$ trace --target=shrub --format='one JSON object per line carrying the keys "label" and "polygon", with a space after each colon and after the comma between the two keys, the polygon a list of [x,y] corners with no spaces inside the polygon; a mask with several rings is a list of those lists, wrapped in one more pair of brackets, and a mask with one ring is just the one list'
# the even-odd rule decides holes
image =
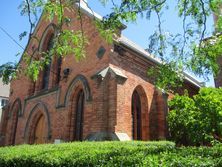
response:
{"label": "shrub", "polygon": [[166,166],[207,166],[211,167],[213,166],[218,167],[222,165],[222,146],[218,145],[210,148],[204,147],[197,148],[193,147],[188,147],[176,148],[174,143],[170,142],[135,142],[83,142],[67,143],[56,145],[51,144],[41,145],[25,145],[10,147],[0,148],[0,166],[3,167],[42,167],[67,167],[108,166],[112,167],[115,166],[143,166],[147,167]]}
{"label": "shrub", "polygon": [[68,143],[57,145],[35,145],[31,146],[27,145],[11,147],[0,148],[0,167],[10,166],[33,167],[42,166],[46,167],[69,166],[122,166],[131,166],[132,164],[136,165],[141,166],[145,155],[154,154],[160,154],[160,153],[174,148],[175,144],[170,142],[123,142],[125,143],[119,142],[81,142],[83,143],[77,142],[73,143]]}
{"label": "shrub", "polygon": [[209,145],[213,141],[217,141],[221,142],[222,136],[222,88],[202,88],[199,93],[192,98],[188,97],[188,95],[181,96],[177,95],[168,103],[171,109],[168,116],[168,121],[170,132],[172,138],[177,144],[188,145]]}

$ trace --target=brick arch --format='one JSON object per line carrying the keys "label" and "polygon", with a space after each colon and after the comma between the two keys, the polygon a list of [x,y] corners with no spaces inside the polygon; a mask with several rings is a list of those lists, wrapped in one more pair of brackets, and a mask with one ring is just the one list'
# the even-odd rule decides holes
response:
{"label": "brick arch", "polygon": [[57,26],[53,23],[52,23],[48,25],[44,31],[42,35],[39,43],[38,50],[40,52],[45,51],[48,43],[51,37],[56,35],[57,33]]}
{"label": "brick arch", "polygon": [[[140,101],[141,111],[141,140],[148,140],[149,138],[149,123],[148,114],[149,116],[148,109],[148,99],[146,93],[144,89],[141,85],[139,85],[133,90],[131,98],[131,110],[133,113],[132,107],[133,93],[136,92],[138,93]],[[133,123],[132,125],[132,139],[133,137]],[[133,122],[133,116],[132,118],[132,124]]]}
{"label": "brick arch", "polygon": [[13,110],[17,105],[18,109],[18,116],[22,116],[23,112],[22,114],[22,106],[21,99],[20,98],[16,98],[16,99],[12,104],[11,106],[8,114],[8,115],[10,119],[13,114]]}
{"label": "brick arch", "polygon": [[44,103],[40,102],[36,104],[31,111],[27,120],[25,128],[24,135],[25,142],[29,144],[33,144],[34,141],[35,129],[40,118],[43,116],[45,119],[47,127],[47,137],[46,135],[48,142],[51,138],[51,128],[50,115],[48,111],[47,107]]}
{"label": "brick arch", "polygon": [[10,109],[9,116],[10,119],[11,117],[10,133],[9,143],[10,145],[14,145],[16,140],[17,127],[18,123],[18,117],[22,115],[22,107],[20,98],[17,98],[13,103]]}
{"label": "brick arch", "polygon": [[65,105],[67,106],[70,101],[71,98],[72,100],[73,93],[77,92],[76,91],[77,86],[78,87],[82,87],[83,90],[85,95],[85,100],[87,101],[91,101],[92,99],[91,91],[87,80],[85,76],[80,74],[76,76],[69,85],[65,95]]}

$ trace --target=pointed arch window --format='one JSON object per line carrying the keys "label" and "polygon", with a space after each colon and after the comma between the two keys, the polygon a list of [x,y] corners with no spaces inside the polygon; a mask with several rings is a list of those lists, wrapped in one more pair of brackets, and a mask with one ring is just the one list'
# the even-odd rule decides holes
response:
{"label": "pointed arch window", "polygon": [[[48,61],[44,68],[42,80],[42,89],[48,89],[50,76],[50,72],[52,59],[51,55],[47,55],[50,57],[48,57]],[[50,51],[53,47],[53,41],[54,35],[52,34],[49,39],[47,44],[46,51],[44,51],[48,54],[50,54]]]}
{"label": "pointed arch window", "polygon": [[142,128],[141,112],[141,100],[139,95],[137,91],[136,90],[133,92],[132,99],[132,103],[131,101],[132,105],[131,104],[132,108],[132,132],[133,140],[142,140],[142,130],[141,126]]}
{"label": "pointed arch window", "polygon": [[17,99],[13,104],[11,110],[12,118],[11,127],[10,131],[11,129],[10,143],[11,145],[15,145],[16,141],[17,132],[18,120],[21,110],[21,103],[20,99]]}
{"label": "pointed arch window", "polygon": [[84,108],[84,91],[82,90],[80,90],[77,96],[76,103],[76,111],[75,126],[74,136],[74,140],[81,141],[83,140],[83,124]]}
{"label": "pointed arch window", "polygon": [[11,144],[14,145],[15,145],[16,140],[16,136],[18,123],[18,118],[19,108],[15,108],[13,112],[12,123],[11,131],[12,129],[11,138]]}
{"label": "pointed arch window", "polygon": [[60,56],[56,58],[56,75],[55,86],[59,85],[59,84],[61,77],[60,73],[61,73],[62,58],[61,56]]}

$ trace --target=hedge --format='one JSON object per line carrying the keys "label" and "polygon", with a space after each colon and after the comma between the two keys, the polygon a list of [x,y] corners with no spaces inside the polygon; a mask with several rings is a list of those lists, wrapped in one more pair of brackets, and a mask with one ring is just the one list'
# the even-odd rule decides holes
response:
{"label": "hedge", "polygon": [[132,141],[130,142],[79,142],[59,144],[31,145],[23,145],[11,147],[4,147],[0,148],[0,167],[54,167],[81,167],[104,166],[139,166],[154,167],[159,166],[163,167],[176,166],[182,167],[205,166],[213,167],[214,166],[222,167],[222,146],[218,145],[213,147],[183,147],[177,148],[174,143],[165,141],[163,142],[138,142]]}

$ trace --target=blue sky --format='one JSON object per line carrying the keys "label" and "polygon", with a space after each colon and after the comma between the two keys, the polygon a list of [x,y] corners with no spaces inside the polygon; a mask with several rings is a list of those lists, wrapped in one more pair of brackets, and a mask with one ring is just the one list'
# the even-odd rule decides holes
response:
{"label": "blue sky", "polygon": [[[21,41],[19,41],[19,34],[26,30],[27,32],[29,28],[28,19],[25,17],[20,15],[18,8],[19,4],[20,4],[21,0],[2,0],[0,7],[0,26],[6,30],[16,41],[25,48],[28,39],[24,39]],[[139,17],[136,23],[127,24],[127,29],[123,31],[123,34],[131,40],[143,47],[143,48],[147,48],[148,44],[148,39],[149,35],[153,33],[156,28],[157,22],[154,16],[153,19],[149,20]],[[1,49],[0,58],[0,64],[2,64],[10,61],[13,62],[19,60],[20,56],[14,56],[18,53],[22,53],[24,51],[4,33],[0,29],[0,51]],[[164,28],[173,32],[182,32],[182,20],[178,19],[174,7],[167,11],[167,12],[163,19],[164,21]],[[98,1],[92,0],[88,0],[89,5],[91,6],[94,11],[103,16],[109,13],[111,10],[109,9],[111,5],[108,4],[105,9]],[[208,23],[208,30],[213,32],[213,23],[212,18]],[[213,85],[213,81],[211,78],[211,81],[206,84],[208,85]]]}
{"label": "blue sky", "polygon": [[[0,26],[3,28],[14,38],[24,47],[25,47],[27,40],[21,41],[19,41],[19,34],[25,30],[28,26],[27,18],[21,17],[18,8],[19,4],[19,0],[2,0],[0,7],[0,21],[1,19]],[[19,60],[19,57],[14,56],[19,52],[22,52],[21,48],[17,45],[4,33],[0,30],[0,51],[1,49],[0,58],[0,64],[7,63],[5,62],[11,61],[13,62]]]}

